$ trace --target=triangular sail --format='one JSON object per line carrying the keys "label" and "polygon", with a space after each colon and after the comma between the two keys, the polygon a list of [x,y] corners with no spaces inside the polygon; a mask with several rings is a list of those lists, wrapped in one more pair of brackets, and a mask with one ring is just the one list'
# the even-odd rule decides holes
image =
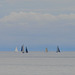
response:
{"label": "triangular sail", "polygon": [[22,53],[24,53],[24,45],[22,45],[21,50]]}
{"label": "triangular sail", "polygon": [[26,46],[26,53],[28,53],[28,50]]}
{"label": "triangular sail", "polygon": [[48,49],[46,47],[45,52],[48,52]]}
{"label": "triangular sail", "polygon": [[15,52],[18,52],[17,46],[15,49]]}
{"label": "triangular sail", "polygon": [[57,51],[55,52],[60,52],[60,50],[58,46],[57,47]]}

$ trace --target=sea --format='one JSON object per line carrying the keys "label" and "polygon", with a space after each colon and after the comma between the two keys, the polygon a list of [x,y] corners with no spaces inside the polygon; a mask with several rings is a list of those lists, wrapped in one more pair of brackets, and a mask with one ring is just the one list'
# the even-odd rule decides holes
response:
{"label": "sea", "polygon": [[69,51],[71,52],[66,51],[68,52],[62,52],[58,53],[54,52],[50,51],[52,52],[40,52],[36,51],[34,52],[32,51],[28,53],[24,53],[11,51],[0,51],[0,75],[75,75],[75,54],[74,50],[73,52]]}

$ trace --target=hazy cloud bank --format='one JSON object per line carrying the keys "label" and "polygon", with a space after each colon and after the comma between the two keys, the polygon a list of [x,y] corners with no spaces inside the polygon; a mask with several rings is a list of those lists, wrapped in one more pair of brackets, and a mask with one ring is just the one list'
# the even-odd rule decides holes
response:
{"label": "hazy cloud bank", "polygon": [[[44,46],[51,45],[58,45],[56,44],[65,45],[74,45],[75,43],[73,42],[75,42],[74,38],[75,38],[74,34],[75,30],[74,27],[75,29],[75,14],[62,14],[56,15],[48,14],[44,14],[31,12],[27,13],[26,12],[22,12],[16,13],[18,12],[15,12],[11,13],[11,14],[0,19],[0,32],[1,36],[0,39],[1,39],[5,40],[5,41],[2,42],[4,43],[6,41],[6,42],[5,45],[7,42],[7,41],[12,44],[14,45],[14,43],[16,44],[20,43],[18,44],[25,42],[26,44],[37,45],[37,46],[40,45],[46,45]],[[6,40],[6,38],[7,36],[8,39]],[[10,41],[11,40],[13,41]]]}
{"label": "hazy cloud bank", "polygon": [[[64,34],[67,35],[67,33],[72,33],[74,31],[75,23],[75,14],[62,14],[58,15],[44,14],[36,13],[32,12],[28,13],[24,12],[20,12],[18,13],[15,12],[11,13],[11,14],[0,19],[1,28],[0,29],[4,28],[7,29],[9,29],[6,31],[10,32],[8,30],[9,30],[12,31],[13,31],[13,28],[16,34],[19,32],[21,36],[22,34],[21,33],[31,34],[32,36],[32,34],[37,35],[35,34],[39,35],[43,34],[44,35],[48,35],[50,32],[51,35],[57,33],[59,33],[59,35],[63,34],[62,37]],[[15,33],[13,32],[12,32],[13,34]]]}
{"label": "hazy cloud bank", "polygon": [[64,20],[75,20],[75,14],[62,14],[56,15],[46,14],[36,13],[32,12],[28,13],[24,12],[20,12],[18,13],[15,12],[11,13],[11,14],[0,19],[0,22],[4,22],[2,23],[7,22],[18,22],[16,21],[20,22],[23,21],[23,22],[36,21],[40,22],[42,21],[46,22],[45,21],[53,22],[62,20],[66,21]]}

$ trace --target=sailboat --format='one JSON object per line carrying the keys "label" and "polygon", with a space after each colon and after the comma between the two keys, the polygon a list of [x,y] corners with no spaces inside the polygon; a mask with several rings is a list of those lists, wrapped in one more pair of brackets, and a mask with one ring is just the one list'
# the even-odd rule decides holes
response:
{"label": "sailboat", "polygon": [[26,46],[26,53],[28,53],[28,50]]}
{"label": "sailboat", "polygon": [[15,49],[15,52],[18,52],[17,46]]}
{"label": "sailboat", "polygon": [[48,49],[46,47],[45,52],[48,52]]}
{"label": "sailboat", "polygon": [[57,52],[56,50],[57,53],[60,52],[59,46],[57,46]]}
{"label": "sailboat", "polygon": [[24,45],[22,45],[21,48],[21,52],[24,53]]}

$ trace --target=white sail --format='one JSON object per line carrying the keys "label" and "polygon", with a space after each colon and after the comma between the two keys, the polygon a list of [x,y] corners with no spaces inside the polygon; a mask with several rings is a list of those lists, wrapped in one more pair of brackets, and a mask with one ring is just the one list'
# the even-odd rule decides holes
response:
{"label": "white sail", "polygon": [[15,49],[15,52],[18,52],[17,46]]}

